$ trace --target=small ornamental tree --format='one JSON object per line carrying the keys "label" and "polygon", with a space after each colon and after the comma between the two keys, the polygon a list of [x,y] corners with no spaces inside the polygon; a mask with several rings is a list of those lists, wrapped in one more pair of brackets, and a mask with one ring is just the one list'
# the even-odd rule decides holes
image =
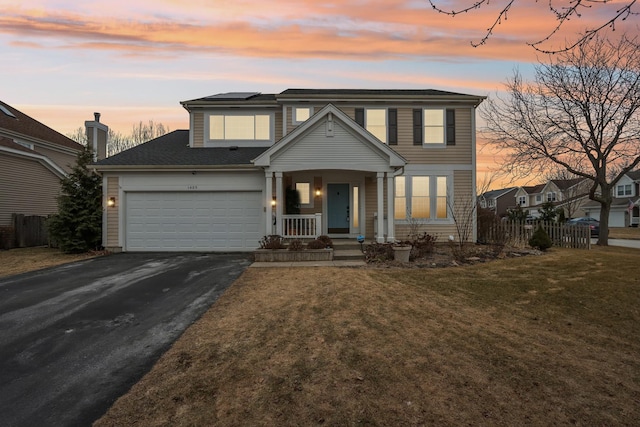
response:
{"label": "small ornamental tree", "polygon": [[102,229],[102,178],[87,166],[93,162],[93,154],[90,148],[86,147],[78,155],[76,164],[69,175],[61,181],[61,193],[58,199],[58,212],[49,219],[48,226],[51,237],[58,243],[62,251],[66,253],[81,253],[101,247]]}
{"label": "small ornamental tree", "polygon": [[534,232],[532,236],[529,241],[529,244],[531,247],[540,249],[541,251],[545,251],[552,246],[552,242],[549,236],[542,226],[540,224]]}
{"label": "small ornamental tree", "polygon": [[538,210],[540,216],[540,220],[547,222],[555,222],[557,215],[557,211],[552,202],[549,201],[544,203]]}

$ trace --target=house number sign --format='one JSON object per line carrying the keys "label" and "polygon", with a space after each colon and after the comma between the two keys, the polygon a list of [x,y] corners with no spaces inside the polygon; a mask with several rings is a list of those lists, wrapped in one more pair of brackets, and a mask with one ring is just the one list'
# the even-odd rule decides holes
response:
{"label": "house number sign", "polygon": [[196,190],[198,189],[197,185],[189,185],[188,187],[187,185],[187,190]]}

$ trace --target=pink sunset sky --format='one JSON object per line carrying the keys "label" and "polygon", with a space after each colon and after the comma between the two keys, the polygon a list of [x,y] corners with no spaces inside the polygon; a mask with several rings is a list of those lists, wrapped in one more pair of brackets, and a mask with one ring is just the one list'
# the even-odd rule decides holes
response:
{"label": "pink sunset sky", "polygon": [[[288,88],[420,88],[444,90],[477,95],[494,96],[517,67],[525,76],[531,76],[538,54],[524,43],[542,40],[557,25],[545,1],[518,0],[485,46],[474,48],[470,43],[480,41],[505,2],[497,0],[487,7],[452,18],[434,11],[426,0],[337,0],[333,1],[279,0],[275,1],[218,0],[112,0],[108,2],[92,0],[0,0],[0,42],[4,66],[0,68],[0,99],[62,133],[69,134],[93,117],[94,110],[102,113],[101,121],[118,131],[128,134],[135,122],[153,120],[169,126],[171,130],[188,128],[188,115],[178,102],[222,92],[245,91],[276,93]],[[551,47],[612,16],[621,4],[615,1],[584,10],[581,19],[571,19],[547,47]],[[499,156],[479,141],[478,175],[499,167]],[[636,17],[616,26],[616,31],[638,32]],[[463,1],[437,1],[442,8],[453,9],[471,4]]]}

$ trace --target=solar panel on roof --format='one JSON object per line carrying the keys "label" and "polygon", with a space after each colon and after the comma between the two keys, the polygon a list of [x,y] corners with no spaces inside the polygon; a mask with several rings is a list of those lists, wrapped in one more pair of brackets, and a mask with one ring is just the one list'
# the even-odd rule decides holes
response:
{"label": "solar panel on roof", "polygon": [[229,100],[246,100],[255,96],[260,95],[260,92],[230,92],[228,93],[224,93],[207,96],[206,99]]}

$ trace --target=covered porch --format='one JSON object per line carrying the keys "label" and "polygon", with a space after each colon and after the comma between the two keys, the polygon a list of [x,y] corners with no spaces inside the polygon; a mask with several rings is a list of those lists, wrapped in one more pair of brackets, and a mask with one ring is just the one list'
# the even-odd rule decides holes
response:
{"label": "covered porch", "polygon": [[[309,171],[265,172],[266,199],[270,201],[270,213],[267,217],[266,231],[288,238],[312,239],[320,235],[327,235],[333,239],[346,238],[355,238],[360,235],[379,242],[394,241],[394,215],[393,186],[394,172],[375,172],[328,170]],[[377,230],[386,230],[378,235]]]}
{"label": "covered porch", "polygon": [[[266,231],[286,237],[313,238],[319,235],[327,235],[332,238],[354,238],[360,235],[381,242],[394,241],[394,177],[401,172],[406,163],[405,159],[361,127],[337,108],[329,104],[255,159],[253,164],[264,169],[265,175],[264,189],[266,212]],[[299,196],[299,207],[291,200]],[[374,230],[387,230],[380,234]]]}

